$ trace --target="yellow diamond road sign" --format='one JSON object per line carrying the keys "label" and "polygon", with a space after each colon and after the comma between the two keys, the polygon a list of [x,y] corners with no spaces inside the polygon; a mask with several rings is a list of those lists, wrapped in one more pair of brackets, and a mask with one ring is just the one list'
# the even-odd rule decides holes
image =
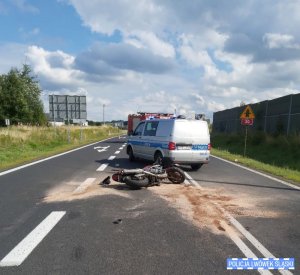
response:
{"label": "yellow diamond road sign", "polygon": [[243,112],[240,117],[242,119],[254,119],[255,117],[254,113],[250,106],[248,105]]}

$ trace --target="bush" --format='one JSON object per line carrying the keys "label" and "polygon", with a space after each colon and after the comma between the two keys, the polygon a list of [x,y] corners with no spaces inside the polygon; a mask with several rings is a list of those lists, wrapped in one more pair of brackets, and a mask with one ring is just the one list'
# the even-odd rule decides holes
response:
{"label": "bush", "polygon": [[266,134],[263,132],[258,132],[254,134],[255,135],[250,136],[250,143],[255,146],[258,145],[262,144],[266,142]]}

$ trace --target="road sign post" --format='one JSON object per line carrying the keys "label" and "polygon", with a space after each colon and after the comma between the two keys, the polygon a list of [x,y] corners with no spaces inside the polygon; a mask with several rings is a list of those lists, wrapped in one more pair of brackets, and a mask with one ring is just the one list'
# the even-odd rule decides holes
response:
{"label": "road sign post", "polygon": [[247,142],[248,131],[248,127],[246,124],[245,128],[246,128],[245,132],[245,136],[244,149],[244,154],[243,154],[245,158],[246,154]]}
{"label": "road sign post", "polygon": [[249,105],[244,109],[240,117],[241,121],[241,124],[245,126],[245,134],[244,151],[244,158],[246,155],[247,143],[248,131],[248,127],[253,125],[255,116],[253,111]]}

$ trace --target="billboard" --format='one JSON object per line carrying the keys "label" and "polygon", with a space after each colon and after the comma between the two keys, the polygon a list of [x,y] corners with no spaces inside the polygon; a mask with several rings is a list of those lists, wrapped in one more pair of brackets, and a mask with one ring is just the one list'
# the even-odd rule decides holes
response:
{"label": "billboard", "polygon": [[86,120],[87,118],[87,113],[86,96],[80,96],[60,95],[49,95],[49,116],[51,121],[61,122],[73,120]]}

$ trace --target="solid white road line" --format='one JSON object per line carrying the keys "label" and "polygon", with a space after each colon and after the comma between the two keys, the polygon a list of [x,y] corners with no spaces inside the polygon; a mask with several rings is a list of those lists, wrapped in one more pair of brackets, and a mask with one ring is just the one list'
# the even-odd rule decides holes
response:
{"label": "solid white road line", "polygon": [[[226,217],[236,229],[238,229],[241,234],[259,251],[260,251],[262,255],[266,258],[277,258],[265,247],[248,231],[232,216],[227,212],[219,205],[217,204],[219,209],[223,212]],[[292,274],[290,271],[286,270],[280,270],[278,271],[282,274]]]}
{"label": "solid white road line", "polygon": [[108,163],[105,163],[101,165],[96,171],[104,171],[108,165]]}
{"label": "solid white road line", "polygon": [[187,177],[191,183],[196,187],[200,189],[202,189],[202,188],[189,174],[185,172],[186,179]]}
{"label": "solid white road line", "polygon": [[112,160],[116,158],[116,156],[110,156],[108,159],[108,160]]}
{"label": "solid white road line", "polygon": [[119,154],[120,152],[121,151],[116,151],[115,154]]}
{"label": "solid white road line", "polygon": [[0,266],[17,266],[21,265],[24,260],[25,260],[34,249],[46,236],[60,220],[66,213],[65,211],[54,211],[47,216],[41,223],[22,240],[10,253],[1,260]]}
{"label": "solid white road line", "polygon": [[62,153],[46,158],[33,162],[11,169],[5,171],[0,173],[0,176],[11,173],[24,168],[40,163],[48,160],[62,156],[66,154],[67,154],[83,149],[87,147],[92,146],[99,143],[104,142],[108,140],[115,138],[113,137],[111,138],[110,138],[100,141],[90,144],[74,149],[66,152]]}
{"label": "solid white road line", "polygon": [[77,187],[73,192],[73,194],[79,194],[83,192],[94,182],[96,178],[87,178],[84,182]]}
{"label": "solid white road line", "polygon": [[[219,204],[215,202],[214,204],[224,215],[229,222],[253,245],[265,258],[275,258],[275,256],[266,248],[248,231],[232,216]],[[186,176],[190,181],[193,185],[200,189],[202,189],[201,185],[197,182],[193,180],[191,176],[185,172]],[[282,274],[288,275],[292,275],[291,271],[285,270],[280,270],[278,271]],[[245,254],[245,256],[249,258],[239,246],[240,250]],[[232,240],[237,244],[233,239]],[[248,249],[251,251],[249,248]]]}
{"label": "solid white road line", "polygon": [[263,173],[257,171],[243,166],[232,162],[219,157],[213,156],[211,157],[221,160],[225,162],[233,165],[238,167],[249,171],[255,173],[259,175],[270,179],[278,182],[285,185],[295,189],[300,190],[300,187],[287,182],[276,178]]}
{"label": "solid white road line", "polygon": [[[224,222],[220,222],[221,226],[225,229],[226,232],[231,239],[237,246],[241,251],[247,258],[258,258],[249,248],[241,239],[237,234],[228,224]],[[259,273],[264,274],[272,274],[270,271],[266,270],[258,270]]]}

